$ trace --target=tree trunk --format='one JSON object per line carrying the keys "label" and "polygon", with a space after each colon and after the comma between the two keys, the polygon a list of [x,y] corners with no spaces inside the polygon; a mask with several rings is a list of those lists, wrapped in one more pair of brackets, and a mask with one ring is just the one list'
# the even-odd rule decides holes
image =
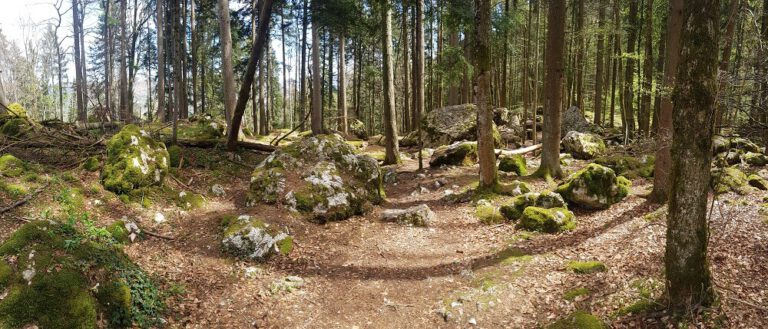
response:
{"label": "tree trunk", "polygon": [[401,47],[403,50],[403,66],[402,70],[403,80],[403,104],[402,127],[404,132],[409,132],[411,129],[409,120],[412,116],[410,106],[410,86],[411,82],[409,78],[410,73],[408,55],[409,51],[408,24],[408,0],[404,0],[402,4],[403,8],[402,17],[402,27]]}
{"label": "tree trunk", "polygon": [[158,53],[157,57],[158,65],[158,81],[156,90],[158,103],[157,114],[156,116],[158,121],[163,122],[167,119],[165,104],[165,68],[164,35],[163,31],[165,22],[164,17],[164,4],[165,0],[156,0],[156,18],[157,40],[157,45]]}
{"label": "tree trunk", "polygon": [[112,73],[111,62],[112,62],[111,55],[111,31],[110,27],[111,11],[111,1],[105,1],[103,37],[104,41],[104,54],[105,58],[104,63],[104,71],[105,77],[104,88],[106,113],[112,115],[111,100],[111,77]]}
{"label": "tree trunk", "polygon": [[720,2],[715,0],[689,0],[684,3],[679,64],[673,98],[674,102],[672,160],[671,189],[667,230],[665,266],[670,309],[681,314],[686,313],[696,307],[710,305],[714,298],[707,257],[707,249],[709,232],[707,218],[707,198],[709,189],[711,153],[717,84],[718,52],[713,50],[718,49],[719,20]]}
{"label": "tree trunk", "polygon": [[191,63],[192,85],[192,96],[193,110],[194,114],[199,114],[198,109],[198,95],[197,91],[198,79],[198,73],[197,69],[198,63],[198,59],[199,37],[197,29],[196,6],[195,4],[196,0],[190,0],[190,11],[191,19],[190,23],[191,39]]}
{"label": "tree trunk", "polygon": [[[724,36],[723,37],[723,41],[722,54],[719,65],[719,71],[724,75],[720,80],[718,91],[722,93],[727,86],[726,84],[728,80],[725,76],[728,72],[732,48],[737,16],[740,5],[739,6],[740,0],[731,0],[730,3],[729,14]],[[719,102],[716,108],[717,110],[715,118],[715,132],[719,133],[723,124],[723,120],[726,110],[724,102]]]}
{"label": "tree trunk", "polygon": [[559,155],[560,145],[560,128],[561,124],[563,69],[564,71],[563,58],[565,27],[565,13],[566,9],[565,0],[551,0],[548,9],[548,22],[546,51],[545,55],[546,77],[544,89],[544,121],[542,141],[542,157],[541,164],[535,175],[548,179],[562,177]]}
{"label": "tree trunk", "polygon": [[[306,41],[307,37],[308,15],[308,1],[303,1],[302,31],[301,51],[300,78],[300,89],[301,87],[300,96],[300,117],[304,118],[307,109],[306,106],[307,101],[306,70],[306,53],[307,43]],[[300,130],[304,131],[306,128],[305,121],[302,121],[300,125]]]}
{"label": "tree trunk", "polygon": [[475,16],[474,55],[476,71],[474,86],[474,99],[477,109],[478,144],[477,148],[480,176],[479,189],[491,189],[496,185],[498,180],[496,166],[496,159],[494,151],[493,128],[493,103],[490,95],[491,85],[491,0],[475,0]]}
{"label": "tree trunk", "polygon": [[127,32],[128,26],[126,22],[127,0],[120,0],[120,7],[121,34],[120,39],[120,73],[119,90],[120,116],[121,120],[128,123],[132,122],[132,116],[129,112],[129,109],[127,101],[127,64],[126,60],[127,52],[127,42],[128,44]]}
{"label": "tree trunk", "polygon": [[[673,135],[673,106],[671,95],[665,93],[662,98],[659,114],[658,133],[656,151],[656,158],[654,166],[654,185],[649,200],[660,203],[666,202],[670,192],[670,178],[672,162],[670,151]],[[677,74],[678,63],[680,59],[681,39],[684,0],[671,0],[666,32],[666,57],[667,61],[664,70],[664,87],[668,90],[676,87],[675,78]]]}
{"label": "tree trunk", "polygon": [[651,102],[653,71],[653,50],[652,46],[653,40],[653,0],[646,0],[646,12],[644,21],[645,25],[644,29],[645,39],[645,54],[643,62],[643,73],[644,77],[642,86],[641,109],[639,116],[639,128],[641,136],[649,137],[650,133]]}
{"label": "tree trunk", "polygon": [[391,9],[387,0],[381,0],[382,9],[382,21],[385,31],[382,41],[383,72],[384,76],[384,131],[386,148],[384,164],[397,164],[401,162],[399,152],[397,128],[397,121],[395,111],[395,99],[394,84],[393,63]]}
{"label": "tree trunk", "polygon": [[[320,48],[319,23],[315,16],[317,13],[313,9],[312,38],[312,91],[311,126],[312,134],[315,135],[322,134],[322,90],[320,60]],[[313,1],[312,4],[314,5],[317,3]]]}
{"label": "tree trunk", "polygon": [[584,69],[586,60],[585,55],[585,44],[584,17],[585,15],[584,0],[578,0],[577,33],[578,49],[574,68],[576,71],[576,101],[577,105],[582,112],[584,111]]}
{"label": "tree trunk", "polygon": [[[222,69],[224,89],[224,97],[225,117],[228,125],[232,125],[233,112],[235,105],[235,85],[232,58],[232,44],[229,7],[229,0],[218,0],[219,22],[220,35],[222,51]],[[239,131],[239,126],[234,129]]]}
{"label": "tree trunk", "polygon": [[416,19],[413,27],[414,31],[414,42],[415,48],[413,51],[414,57],[413,64],[414,74],[412,78],[414,82],[415,89],[413,91],[415,101],[413,105],[413,115],[412,125],[418,132],[419,151],[418,153],[419,169],[423,169],[422,146],[422,139],[421,120],[425,110],[424,53],[424,25],[423,21],[424,11],[424,0],[416,0],[414,4],[416,12],[415,13]]}
{"label": "tree trunk", "polygon": [[82,73],[83,74],[81,58],[82,57],[80,37],[81,35],[80,30],[81,28],[80,23],[80,8],[78,0],[72,0],[73,24],[74,57],[76,69],[75,88],[77,112],[77,122],[87,122],[87,113],[85,110],[85,104],[83,94],[83,89],[87,87],[84,85]]}
{"label": "tree trunk", "polygon": [[613,36],[614,40],[613,49],[613,60],[611,84],[610,111],[609,125],[612,129],[615,125],[615,104],[616,94],[617,80],[621,73],[620,67],[621,63],[620,55],[621,51],[621,39],[619,31],[620,31],[620,15],[619,0],[613,0],[613,19],[614,31]]}
{"label": "tree trunk", "polygon": [[[631,56],[626,59],[624,86],[624,100],[623,104],[624,122],[623,121],[625,135],[629,137],[633,135],[635,130],[635,124],[633,104],[634,76],[634,60]],[[638,19],[638,0],[630,0],[629,11],[629,23],[627,29],[627,53],[634,56],[635,50],[635,42],[637,41]]]}
{"label": "tree trunk", "polygon": [[596,57],[595,89],[594,102],[594,119],[593,121],[595,125],[602,125],[603,89],[603,63],[604,65],[603,56],[604,44],[605,12],[605,7],[607,7],[607,0],[600,0],[598,11],[598,27]]}
{"label": "tree trunk", "polygon": [[[290,128],[291,124],[287,118],[287,92],[288,88],[287,81],[287,65],[286,50],[285,31],[288,27],[285,25],[284,12],[284,7],[280,11],[281,27],[281,31],[282,61],[283,59],[282,68],[283,73],[282,75],[283,81],[282,90],[283,94],[282,109],[282,128]],[[285,6],[288,4],[287,3],[283,5]]]}
{"label": "tree trunk", "polygon": [[346,64],[345,57],[345,36],[343,32],[339,34],[339,56],[338,63],[339,67],[338,80],[338,120],[339,130],[343,132],[346,136],[348,132],[348,120],[346,100],[346,81],[345,68]]}

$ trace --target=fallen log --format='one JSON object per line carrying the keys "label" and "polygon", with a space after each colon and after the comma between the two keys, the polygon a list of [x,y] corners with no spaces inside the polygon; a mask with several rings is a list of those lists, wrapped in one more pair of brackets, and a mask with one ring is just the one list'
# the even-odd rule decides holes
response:
{"label": "fallen log", "polygon": [[[226,141],[217,139],[213,140],[199,140],[179,139],[176,143],[182,146],[202,148],[226,147]],[[238,141],[238,146],[245,149],[255,150],[259,151],[268,152],[272,152],[278,148],[272,145],[253,142],[245,141]]]}
{"label": "fallen log", "polygon": [[542,145],[541,143],[538,144],[513,150],[509,150],[495,149],[495,153],[497,156],[502,155],[508,156],[511,155],[520,155],[525,154],[541,149]]}
{"label": "fallen log", "polygon": [[77,129],[83,129],[87,130],[91,129],[110,128],[118,127],[120,123],[112,121],[114,122],[76,122],[75,124]]}

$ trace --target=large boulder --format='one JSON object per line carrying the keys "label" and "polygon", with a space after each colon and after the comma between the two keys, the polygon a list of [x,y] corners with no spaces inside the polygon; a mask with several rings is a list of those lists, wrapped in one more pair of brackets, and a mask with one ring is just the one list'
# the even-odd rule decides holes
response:
{"label": "large boulder", "polygon": [[768,180],[767,180],[760,176],[756,174],[752,174],[747,177],[748,183],[751,186],[758,189],[763,191],[768,190]]}
{"label": "large boulder", "polygon": [[336,134],[330,135],[307,136],[273,153],[257,166],[252,175],[249,191],[247,196],[248,202],[281,203],[296,211],[306,214],[310,220],[321,222],[345,219],[353,215],[361,214],[368,209],[371,203],[377,204],[384,200],[382,177],[377,161],[369,156],[357,154],[354,147],[346,143],[342,137]]}
{"label": "large boulder", "polygon": [[222,247],[224,251],[237,257],[255,260],[265,260],[274,255],[279,254],[286,255],[292,251],[293,241],[292,237],[275,227],[268,224],[257,218],[246,215],[242,215],[237,217],[231,216],[226,216],[222,221]]}
{"label": "large boulder", "polygon": [[570,131],[562,138],[562,144],[566,152],[571,154],[578,159],[591,159],[605,152],[605,144],[601,137],[590,133],[583,133],[576,131]]}
{"label": "large boulder", "polygon": [[134,125],[127,125],[107,142],[107,157],[101,172],[101,181],[106,189],[116,193],[127,193],[135,189],[144,187],[162,185],[164,178],[168,171],[169,163],[169,154],[164,144],[151,138],[147,132]]}
{"label": "large boulder", "polygon": [[761,153],[749,152],[745,153],[741,158],[743,162],[752,166],[763,166],[767,164],[768,164],[768,156],[765,155]]}
{"label": "large boulder", "polygon": [[735,166],[734,167],[716,168],[711,173],[711,185],[716,194],[726,193],[731,191],[740,194],[747,194],[754,189],[749,184],[748,176]]}
{"label": "large boulder", "polygon": [[367,130],[364,123],[358,119],[354,119],[349,122],[349,128],[348,126],[349,133],[361,140],[367,140],[368,136]]}
{"label": "large boulder", "polygon": [[95,235],[79,233],[73,226],[46,220],[38,220],[24,225],[11,235],[0,247],[0,328],[110,328],[153,327],[160,326],[164,299],[157,286],[147,274],[131,261],[109,233]]}
{"label": "large boulder", "polygon": [[562,196],[557,193],[549,191],[545,191],[540,193],[532,192],[526,193],[515,197],[500,207],[500,210],[503,216],[508,220],[515,221],[522,217],[524,210],[529,207],[534,206],[545,209],[554,208],[568,208]]}
{"label": "large boulder", "polygon": [[[435,109],[427,113],[422,120],[423,142],[425,147],[435,148],[442,145],[446,145],[465,140],[474,142],[477,138],[477,110],[474,104],[462,104]],[[404,146],[412,146],[416,145],[417,137],[417,132],[412,132],[404,137],[399,143]],[[494,141],[497,146],[501,144],[501,138],[495,124],[494,123],[493,128]]]}
{"label": "large boulder", "polygon": [[595,159],[594,163],[602,165],[611,168],[617,175],[621,175],[630,179],[638,178],[639,177],[648,178],[653,177],[655,161],[655,157],[650,155],[646,155],[639,157],[616,155],[611,156],[606,156]]}
{"label": "large boulder", "polygon": [[415,206],[404,209],[388,209],[383,211],[381,216],[383,221],[390,221],[413,226],[418,226],[423,227],[428,226],[435,216],[434,212],[425,204]]}
{"label": "large boulder", "polygon": [[443,145],[434,150],[429,163],[433,167],[438,167],[442,165],[446,165],[469,166],[474,165],[477,161],[477,142],[458,142],[448,145]]}
{"label": "large boulder", "polygon": [[550,233],[554,233],[571,230],[575,227],[574,214],[570,211],[564,208],[543,208],[532,206],[525,208],[518,224],[518,227],[526,230]]}
{"label": "large boulder", "polygon": [[30,128],[29,124],[31,122],[27,116],[26,110],[18,103],[13,103],[7,106],[7,110],[0,114],[0,133],[7,136],[17,138],[23,136]]}
{"label": "large boulder", "polygon": [[513,172],[519,176],[523,176],[527,175],[527,166],[526,161],[524,156],[517,154],[516,155],[500,156],[499,161],[498,170],[505,172]]}
{"label": "large boulder", "polygon": [[627,179],[621,176],[616,176],[615,172],[610,168],[593,163],[571,175],[567,178],[565,182],[557,187],[556,192],[563,196],[563,198],[569,202],[584,208],[591,209],[607,209],[611,205],[620,201],[628,195],[631,182]]}
{"label": "large boulder", "polygon": [[561,136],[565,136],[565,134],[571,131],[574,131],[582,133],[589,133],[593,132],[593,126],[587,120],[579,108],[575,106],[572,106],[562,113]]}

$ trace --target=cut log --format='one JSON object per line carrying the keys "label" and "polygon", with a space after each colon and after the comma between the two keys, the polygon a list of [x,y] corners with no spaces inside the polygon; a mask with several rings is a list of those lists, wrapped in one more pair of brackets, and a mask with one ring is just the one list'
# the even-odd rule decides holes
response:
{"label": "cut log", "polygon": [[541,148],[543,144],[537,144],[530,146],[513,150],[508,150],[496,149],[495,152],[496,156],[503,155],[507,156],[512,155],[520,155],[529,153],[537,150]]}

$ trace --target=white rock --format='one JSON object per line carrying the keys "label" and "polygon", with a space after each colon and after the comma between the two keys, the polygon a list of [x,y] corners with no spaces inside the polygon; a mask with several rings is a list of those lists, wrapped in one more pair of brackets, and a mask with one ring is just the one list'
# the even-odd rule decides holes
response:
{"label": "white rock", "polygon": [[158,212],[156,212],[154,216],[154,222],[159,224],[162,223],[166,222],[166,218],[165,217],[162,213]]}

